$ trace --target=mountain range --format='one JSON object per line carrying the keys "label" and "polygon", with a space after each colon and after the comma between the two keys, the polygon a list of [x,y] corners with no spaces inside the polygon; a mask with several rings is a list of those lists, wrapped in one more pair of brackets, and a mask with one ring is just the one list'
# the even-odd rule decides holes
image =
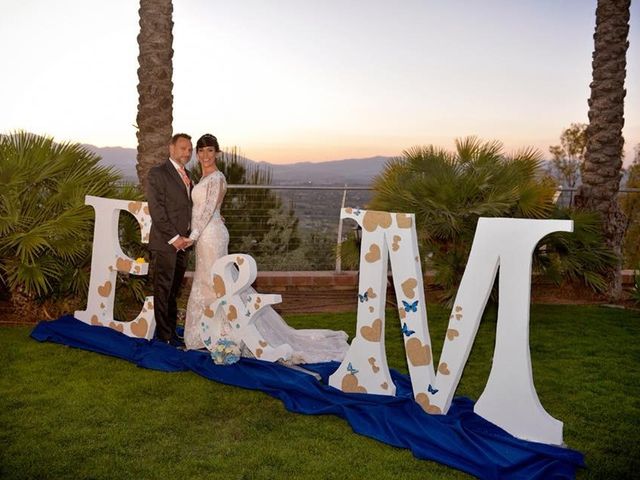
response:
{"label": "mountain range", "polygon": [[[374,177],[382,171],[385,164],[392,157],[376,156],[367,158],[337,160],[313,163],[309,162],[303,162],[288,164],[274,164],[266,162],[256,162],[245,157],[239,157],[248,164],[257,166],[271,171],[273,185],[333,185],[368,186]],[[102,165],[111,166],[120,171],[126,181],[137,182],[136,165],[136,149],[119,147],[101,147],[85,144],[84,147],[100,156]],[[193,158],[187,168],[196,165]]]}

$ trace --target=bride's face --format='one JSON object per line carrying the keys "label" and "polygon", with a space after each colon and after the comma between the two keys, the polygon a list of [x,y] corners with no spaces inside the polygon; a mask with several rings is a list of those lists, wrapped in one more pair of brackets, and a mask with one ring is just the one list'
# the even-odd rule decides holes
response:
{"label": "bride's face", "polygon": [[214,147],[204,147],[197,150],[197,156],[200,163],[203,169],[209,168],[215,165],[216,152]]}

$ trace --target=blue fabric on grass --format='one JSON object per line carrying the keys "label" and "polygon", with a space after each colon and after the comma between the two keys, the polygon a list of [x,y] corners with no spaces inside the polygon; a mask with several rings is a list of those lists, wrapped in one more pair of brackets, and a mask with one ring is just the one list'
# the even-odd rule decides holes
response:
{"label": "blue fabric on grass", "polygon": [[293,412],[316,415],[333,414],[347,420],[355,432],[397,447],[410,449],[417,458],[436,461],[484,479],[562,479],[575,478],[576,468],[584,466],[583,454],[564,448],[520,440],[473,413],[473,401],[463,397],[456,397],[447,415],[427,415],[413,399],[409,377],[394,371],[390,372],[398,390],[395,397],[361,394],[346,394],[326,384],[328,377],[340,365],[334,362],[306,365],[307,369],[322,375],[322,384],[310,375],[277,364],[246,358],[235,364],[227,366],[215,365],[207,352],[183,351],[159,342],[131,338],[107,327],[90,326],[70,316],[64,316],[55,321],[39,323],[30,335],[38,341],[49,341],[125,359],[141,367],[170,372],[190,370],[211,380],[240,387],[262,391],[281,400],[287,409]]}

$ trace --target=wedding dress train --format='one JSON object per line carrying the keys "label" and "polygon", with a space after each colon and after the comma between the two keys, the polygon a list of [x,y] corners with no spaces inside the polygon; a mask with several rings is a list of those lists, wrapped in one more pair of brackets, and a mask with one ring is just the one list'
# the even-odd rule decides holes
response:
{"label": "wedding dress train", "polygon": [[[200,349],[205,347],[201,337],[199,324],[205,309],[215,297],[210,276],[211,268],[217,259],[227,254],[229,235],[220,213],[220,206],[226,190],[226,181],[224,175],[218,170],[203,178],[192,190],[193,207],[191,224],[192,230],[190,237],[196,241],[196,267],[187,307],[184,336],[185,344],[188,349]],[[332,361],[342,361],[349,346],[346,332],[321,329],[295,329],[289,326],[272,307],[266,306],[256,315],[255,326],[266,341],[274,347],[284,344],[290,345],[294,349],[290,362],[298,364]],[[242,356],[252,356],[246,347],[242,349]],[[252,288],[248,293],[256,293]]]}

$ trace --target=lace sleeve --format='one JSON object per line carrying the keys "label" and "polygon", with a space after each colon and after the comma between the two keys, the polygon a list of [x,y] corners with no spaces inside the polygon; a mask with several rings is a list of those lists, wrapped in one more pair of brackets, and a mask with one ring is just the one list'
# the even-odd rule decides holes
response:
{"label": "lace sleeve", "polygon": [[221,174],[211,174],[216,176],[215,177],[208,179],[205,201],[203,209],[198,216],[192,219],[191,232],[189,238],[196,241],[213,217],[218,207],[222,202],[225,193],[224,176]]}

